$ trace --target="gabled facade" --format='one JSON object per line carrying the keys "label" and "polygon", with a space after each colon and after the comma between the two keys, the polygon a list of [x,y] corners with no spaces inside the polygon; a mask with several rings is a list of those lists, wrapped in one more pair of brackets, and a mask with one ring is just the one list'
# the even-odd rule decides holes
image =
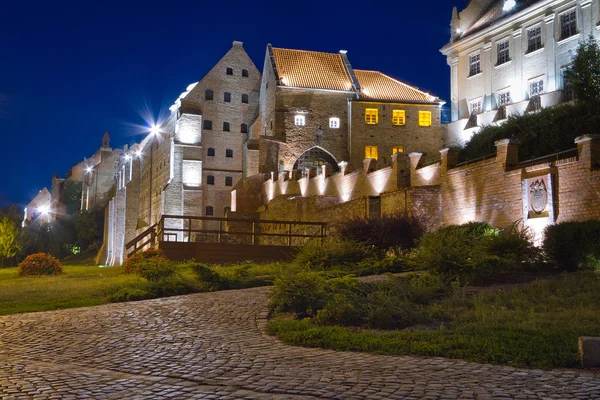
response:
{"label": "gabled facade", "polygon": [[251,130],[251,137],[246,146],[246,180],[232,192],[233,210],[237,212],[253,212],[261,205],[273,199],[273,195],[268,193],[262,198],[261,176],[298,177],[310,177],[325,171],[347,173],[368,164],[372,170],[377,164],[392,165],[393,154],[424,153],[423,159],[437,158],[443,143],[444,128],[440,122],[442,100],[377,71],[353,69],[345,50],[333,53],[277,48],[268,45],[264,61],[259,104],[260,113]]}
{"label": "gabled facade", "polygon": [[452,122],[448,126],[448,144],[462,144],[484,125],[502,123],[508,116],[521,114],[570,100],[571,95],[562,73],[571,63],[580,39],[585,39],[591,34],[598,38],[600,32],[598,26],[599,19],[599,0],[472,0],[460,14],[454,7],[451,23],[451,41],[441,49],[450,67]]}
{"label": "gabled facade", "polygon": [[[171,113],[168,119],[142,141],[124,152],[117,162],[115,180],[116,184],[115,193],[108,207],[104,245],[99,255],[100,262],[112,265],[123,263],[125,257],[125,244],[148,228],[158,223],[163,215],[223,216],[231,206],[231,189],[241,179],[243,171],[243,147],[248,138],[249,127],[257,117],[261,75],[245,51],[241,42],[234,42],[232,47],[200,82],[190,84],[170,109]],[[183,225],[166,227],[180,229]]]}
{"label": "gabled facade", "polygon": [[261,87],[259,118],[252,127],[252,134],[247,146],[248,176],[261,172],[278,172],[310,169],[327,163],[335,171],[339,169],[338,163],[345,161],[357,166],[366,158],[376,159],[383,163],[391,163],[391,156],[396,152],[420,151],[435,156],[442,145],[442,129],[440,121],[441,100],[377,71],[354,70],[345,51],[331,53],[277,48],[267,45]]}
{"label": "gabled facade", "polygon": [[51,214],[52,204],[51,193],[45,186],[32,200],[27,206],[24,210],[24,219],[22,225],[24,227],[29,224],[37,218],[42,218],[48,222],[54,219],[53,215]]}

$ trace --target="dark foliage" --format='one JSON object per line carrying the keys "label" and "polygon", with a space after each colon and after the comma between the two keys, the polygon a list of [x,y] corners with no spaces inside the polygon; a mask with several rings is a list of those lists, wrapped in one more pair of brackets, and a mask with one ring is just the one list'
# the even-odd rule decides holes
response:
{"label": "dark foliage", "polygon": [[583,222],[564,222],[546,227],[544,237],[543,248],[547,255],[561,270],[568,271],[574,271],[580,269],[596,269],[600,268],[600,220],[590,220]]}
{"label": "dark foliage", "polygon": [[413,249],[425,232],[425,228],[421,219],[401,214],[394,214],[392,215],[384,215],[380,218],[353,218],[344,220],[336,225],[336,230],[337,236],[341,239],[355,242],[374,247],[379,251],[384,253],[390,249],[399,249],[404,252]]}
{"label": "dark foliage", "polygon": [[519,153],[519,159],[524,161],[535,158],[540,157],[575,148],[574,138],[587,134],[600,131],[600,113],[597,112],[598,108],[593,103],[577,102],[545,108],[535,113],[510,118],[500,126],[486,126],[469,141],[460,152],[459,157],[460,161],[467,161],[476,159],[496,152],[494,141],[509,138],[515,138],[520,140]]}

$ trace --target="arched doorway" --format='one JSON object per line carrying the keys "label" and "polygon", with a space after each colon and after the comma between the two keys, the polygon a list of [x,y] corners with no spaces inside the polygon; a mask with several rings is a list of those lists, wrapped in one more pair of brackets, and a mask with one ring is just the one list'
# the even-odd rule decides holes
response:
{"label": "arched doorway", "polygon": [[[297,160],[294,165],[294,170],[304,170],[308,168],[314,168],[319,167],[325,165],[330,165],[333,172],[337,172],[339,169],[338,163],[332,155],[321,148],[317,147],[313,147],[301,155]],[[318,170],[318,174],[322,171]]]}

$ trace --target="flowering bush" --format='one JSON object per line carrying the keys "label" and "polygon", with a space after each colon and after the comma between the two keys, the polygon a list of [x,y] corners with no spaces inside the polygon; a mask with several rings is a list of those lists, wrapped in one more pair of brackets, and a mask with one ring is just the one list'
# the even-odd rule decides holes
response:
{"label": "flowering bush", "polygon": [[139,252],[128,258],[124,264],[124,273],[139,273],[142,265],[148,260],[157,258],[163,260],[167,260],[164,253],[161,249],[150,249],[140,252]]}
{"label": "flowering bush", "polygon": [[58,259],[47,253],[37,253],[28,256],[20,263],[18,272],[20,276],[31,276],[54,275],[62,274],[62,267]]}

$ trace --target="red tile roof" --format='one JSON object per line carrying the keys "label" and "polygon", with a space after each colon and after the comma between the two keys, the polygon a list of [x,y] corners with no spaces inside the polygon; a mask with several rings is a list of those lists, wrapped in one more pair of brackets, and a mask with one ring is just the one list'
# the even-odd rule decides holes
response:
{"label": "red tile roof", "polygon": [[272,48],[276,66],[280,79],[281,85],[294,87],[351,91],[353,90],[352,82],[347,72],[342,58],[340,54],[277,48]]}
{"label": "red tile roof", "polygon": [[392,78],[380,72],[375,71],[358,70],[354,69],[355,74],[361,87],[361,91],[360,98],[387,100],[401,100],[410,101],[433,102],[440,101],[436,97],[428,94],[417,89]]}

